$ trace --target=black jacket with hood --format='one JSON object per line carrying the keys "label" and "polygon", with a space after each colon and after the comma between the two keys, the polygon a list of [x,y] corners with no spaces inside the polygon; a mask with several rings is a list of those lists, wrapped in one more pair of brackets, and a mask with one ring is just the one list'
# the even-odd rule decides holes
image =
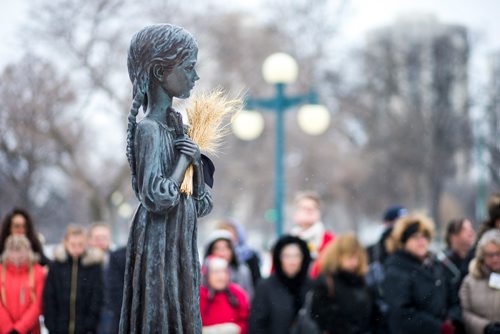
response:
{"label": "black jacket with hood", "polygon": [[[282,236],[273,248],[273,264],[275,271],[269,278],[261,280],[257,286],[250,313],[249,330],[249,334],[288,334],[297,314],[298,310],[302,307],[306,294],[312,286],[312,282],[308,277],[308,271],[310,263],[310,254],[306,243],[302,240],[293,236]],[[303,255],[303,259],[301,268],[298,274],[293,278],[287,277],[284,273],[281,264],[280,257],[284,247],[291,244],[298,245]]]}

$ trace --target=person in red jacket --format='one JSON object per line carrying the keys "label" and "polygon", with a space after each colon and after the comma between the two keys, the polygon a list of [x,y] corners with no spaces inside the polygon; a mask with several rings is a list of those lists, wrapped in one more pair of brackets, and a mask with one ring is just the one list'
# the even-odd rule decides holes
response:
{"label": "person in red jacket", "polygon": [[40,329],[39,318],[42,312],[42,296],[45,278],[45,270],[37,262],[36,256],[33,252],[29,241],[25,235],[11,235],[6,240],[5,249],[2,255],[0,267],[0,334],[40,334]]}
{"label": "person in red jacket", "polygon": [[203,334],[248,334],[249,303],[248,296],[244,290],[236,284],[230,282],[230,275],[228,262],[224,259],[213,256],[208,256],[205,260],[202,270],[202,285],[200,291],[200,311],[202,319],[203,329]]}

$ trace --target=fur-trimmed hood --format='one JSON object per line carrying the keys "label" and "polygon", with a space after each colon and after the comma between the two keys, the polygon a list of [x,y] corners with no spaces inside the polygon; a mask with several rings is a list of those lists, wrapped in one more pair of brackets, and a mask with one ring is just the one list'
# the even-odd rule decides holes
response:
{"label": "fur-trimmed hood", "polygon": [[[85,252],[81,257],[81,262],[83,266],[88,266],[102,264],[104,261],[105,254],[102,250],[95,248],[88,248]],[[54,250],[54,261],[62,263],[68,261],[69,255],[65,249],[63,244],[59,244],[61,245],[56,246]]]}

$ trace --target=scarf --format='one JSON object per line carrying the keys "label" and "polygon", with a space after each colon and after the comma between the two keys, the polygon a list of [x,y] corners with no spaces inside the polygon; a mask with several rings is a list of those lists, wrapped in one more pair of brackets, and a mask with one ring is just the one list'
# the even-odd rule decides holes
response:
{"label": "scarf", "polygon": [[312,225],[312,226],[305,230],[298,226],[291,229],[291,234],[300,238],[307,242],[310,253],[313,258],[317,255],[322,244],[326,230],[323,223],[319,221]]}

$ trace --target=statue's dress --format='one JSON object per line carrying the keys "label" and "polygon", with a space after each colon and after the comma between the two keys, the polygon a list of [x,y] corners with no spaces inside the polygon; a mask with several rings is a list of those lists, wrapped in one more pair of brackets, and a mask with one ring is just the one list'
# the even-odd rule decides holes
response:
{"label": "statue's dress", "polygon": [[172,173],[180,154],[174,147],[175,132],[173,128],[146,117],[137,124],[135,135],[135,152],[137,187],[137,194],[140,204],[134,216],[128,241],[123,304],[121,314],[120,333],[125,334],[135,333],[188,334],[201,334],[201,319],[199,313],[199,297],[200,269],[197,245],[197,218],[208,214],[212,208],[212,198],[208,188],[197,198],[180,193],[179,188],[169,177]]}

